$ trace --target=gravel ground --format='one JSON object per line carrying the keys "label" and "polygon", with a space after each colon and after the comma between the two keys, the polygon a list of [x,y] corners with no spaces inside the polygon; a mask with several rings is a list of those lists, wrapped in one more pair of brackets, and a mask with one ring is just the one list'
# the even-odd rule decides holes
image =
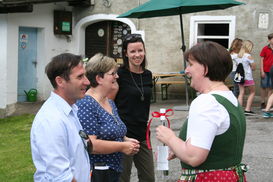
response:
{"label": "gravel ground", "polygon": [[[262,118],[262,113],[259,107],[258,108],[259,103],[254,103],[253,111],[258,115],[254,116],[247,116],[247,127],[246,138],[243,157],[243,163],[248,164],[250,168],[246,175],[248,182],[273,182],[273,118],[267,119]],[[178,159],[175,159],[169,162],[170,169],[168,178],[164,179],[161,171],[156,171],[156,182],[161,182],[166,181],[171,182],[175,182],[180,175],[180,171],[181,167]],[[187,116],[188,111],[174,111],[174,115],[170,117],[171,121],[171,128],[178,134],[183,123]],[[151,112],[155,111],[159,111],[160,108],[172,108],[176,106],[184,104],[186,102],[179,100],[169,100],[165,101],[159,101],[151,105]],[[163,145],[155,139],[154,132],[155,127],[161,123],[154,120],[152,126],[151,130],[152,134],[152,145],[154,150],[157,145]],[[138,182],[137,173],[133,168],[131,182]]]}

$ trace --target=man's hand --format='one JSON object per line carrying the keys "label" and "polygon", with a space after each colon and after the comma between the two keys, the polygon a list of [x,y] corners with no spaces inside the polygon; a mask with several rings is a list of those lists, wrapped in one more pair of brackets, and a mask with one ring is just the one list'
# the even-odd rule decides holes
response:
{"label": "man's hand", "polygon": [[261,74],[261,78],[265,78],[265,72],[263,71],[261,71],[260,76]]}

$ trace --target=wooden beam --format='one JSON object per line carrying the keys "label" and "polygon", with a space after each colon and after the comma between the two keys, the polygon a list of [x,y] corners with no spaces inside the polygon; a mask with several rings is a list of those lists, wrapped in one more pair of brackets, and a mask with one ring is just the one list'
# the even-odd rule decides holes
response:
{"label": "wooden beam", "polygon": [[5,6],[7,5],[1,6],[1,3],[0,5],[0,14],[15,13],[21,13],[25,12],[25,13],[29,12],[28,13],[33,11],[33,5],[29,4],[23,5],[11,5]]}
{"label": "wooden beam", "polygon": [[33,4],[49,3],[62,2],[68,2],[68,5],[71,6],[76,6],[87,7],[91,6],[90,0],[0,0],[0,14],[12,13],[23,12],[32,12],[33,10]]}
{"label": "wooden beam", "polygon": [[48,3],[62,2],[77,3],[86,3],[91,1],[89,0],[2,0],[2,1],[0,0],[0,4],[9,5],[16,4],[14,5],[23,4],[31,4]]}

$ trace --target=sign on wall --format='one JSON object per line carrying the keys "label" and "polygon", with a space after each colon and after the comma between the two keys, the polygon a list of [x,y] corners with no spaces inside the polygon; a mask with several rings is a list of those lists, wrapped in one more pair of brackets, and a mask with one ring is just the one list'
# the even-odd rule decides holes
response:
{"label": "sign on wall", "polygon": [[258,18],[258,28],[261,29],[268,29],[269,21],[269,13],[259,13]]}
{"label": "sign on wall", "polygon": [[28,34],[20,34],[20,46],[23,50],[24,49],[27,47],[28,38]]}

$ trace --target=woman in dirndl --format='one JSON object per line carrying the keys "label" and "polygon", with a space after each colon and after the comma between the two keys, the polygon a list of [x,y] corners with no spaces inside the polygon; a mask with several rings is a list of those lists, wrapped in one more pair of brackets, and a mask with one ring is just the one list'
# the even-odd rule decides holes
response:
{"label": "woman in dirndl", "polygon": [[191,78],[191,87],[198,91],[200,95],[192,101],[189,111],[189,114],[180,131],[179,137],[169,128],[162,126],[157,127],[156,131],[157,139],[169,146],[170,150],[169,160],[176,157],[181,160],[182,174],[177,182],[245,182],[246,180],[244,173],[247,169],[246,165],[241,164],[246,130],[246,123],[244,111],[233,94],[224,83],[225,79],[230,73],[232,69],[232,62],[231,57],[226,48],[214,42],[207,41],[207,42],[198,43],[185,53],[185,61],[189,62],[185,71],[187,76]]}

